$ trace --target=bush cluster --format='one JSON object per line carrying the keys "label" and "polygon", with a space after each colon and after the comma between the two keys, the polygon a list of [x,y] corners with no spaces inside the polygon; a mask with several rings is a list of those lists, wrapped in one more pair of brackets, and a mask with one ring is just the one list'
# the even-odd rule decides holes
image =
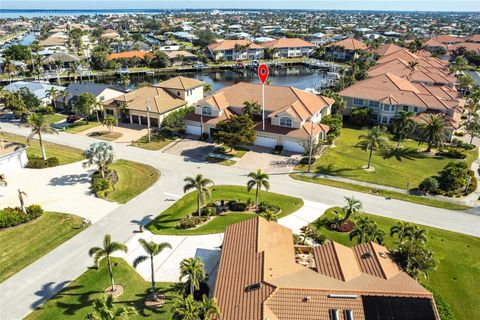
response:
{"label": "bush cluster", "polygon": [[32,205],[26,208],[26,214],[18,207],[14,208],[10,208],[10,207],[0,210],[0,229],[16,226],[20,224],[28,222],[37,218],[41,216],[44,212],[42,208],[38,205]]}
{"label": "bush cluster", "polygon": [[467,155],[456,148],[449,148],[440,151],[436,153],[438,154],[436,155],[454,159],[464,159],[468,156]]}
{"label": "bush cluster", "polygon": [[177,229],[188,229],[196,227],[196,226],[205,222],[208,220],[208,216],[192,216],[190,217],[186,217],[181,219],[176,226]]}
{"label": "bush cluster", "polygon": [[231,211],[242,212],[246,211],[248,207],[248,205],[246,202],[236,201],[231,201],[229,204],[229,208]]}
{"label": "bush cluster", "polygon": [[[307,156],[301,159],[299,163],[304,165],[308,165],[309,159],[311,157]],[[309,163],[314,164],[317,159],[315,158],[317,157],[312,156],[311,158],[311,162]]]}
{"label": "bush cluster", "polygon": [[111,180],[107,178],[95,177],[93,178],[92,179],[92,184],[90,188],[93,193],[99,198],[105,198],[109,193],[113,191],[113,186]]}
{"label": "bush cluster", "polygon": [[259,203],[258,208],[258,213],[263,213],[267,211],[270,211],[274,213],[280,213],[281,209],[280,206],[266,202],[263,201]]}
{"label": "bush cluster", "polygon": [[42,157],[31,156],[29,159],[27,166],[29,168],[40,169],[58,166],[59,162],[58,158],[54,157],[51,157],[44,161]]}
{"label": "bush cluster", "polygon": [[451,147],[456,148],[462,148],[466,150],[473,150],[475,147],[475,145],[467,143],[461,140],[457,139],[453,139],[452,144],[451,142]]}

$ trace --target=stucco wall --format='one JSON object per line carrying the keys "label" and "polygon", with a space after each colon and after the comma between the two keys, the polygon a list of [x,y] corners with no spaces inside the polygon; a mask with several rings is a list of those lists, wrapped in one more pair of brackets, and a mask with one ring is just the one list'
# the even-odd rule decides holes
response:
{"label": "stucco wall", "polygon": [[27,165],[28,161],[26,150],[24,147],[20,149],[4,155],[0,156],[0,174],[6,174],[24,167]]}

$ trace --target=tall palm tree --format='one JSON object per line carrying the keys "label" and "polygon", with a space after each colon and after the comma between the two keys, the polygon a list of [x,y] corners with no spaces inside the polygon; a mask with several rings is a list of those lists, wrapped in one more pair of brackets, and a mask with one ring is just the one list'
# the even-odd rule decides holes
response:
{"label": "tall palm tree", "polygon": [[192,294],[185,297],[183,296],[179,296],[175,299],[173,307],[173,320],[196,320],[200,319],[199,317],[200,313],[200,309],[197,302],[194,299]]}
{"label": "tall palm tree", "polygon": [[111,255],[115,252],[119,251],[128,252],[128,247],[122,243],[116,242],[111,240],[111,236],[108,234],[106,234],[103,243],[103,247],[94,247],[89,250],[89,255],[94,257],[94,263],[98,269],[99,262],[102,258],[106,258],[107,260],[109,274],[112,288],[112,292],[116,291],[111,263]]}
{"label": "tall palm tree", "polygon": [[261,113],[261,108],[260,104],[256,101],[251,100],[253,101],[246,101],[242,104],[244,105],[243,110],[242,109],[243,114],[247,114],[250,118],[253,118],[254,115],[257,115]]}
{"label": "tall palm tree", "polygon": [[27,143],[30,143],[31,139],[36,135],[38,135],[40,147],[42,155],[43,160],[46,160],[47,158],[43,141],[42,134],[58,134],[58,131],[56,129],[52,128],[43,115],[34,113],[29,115],[27,119],[27,126],[31,128],[31,132],[27,139]]}
{"label": "tall palm tree", "polygon": [[151,290],[154,300],[158,300],[157,294],[155,286],[154,270],[154,263],[153,258],[167,248],[171,249],[171,246],[169,242],[156,243],[153,241],[148,242],[143,239],[138,239],[141,246],[148,255],[142,255],[137,257],[133,262],[133,267],[135,268],[141,263],[150,258],[151,270],[151,282],[152,288]]}
{"label": "tall palm tree", "polygon": [[187,258],[181,261],[180,268],[180,281],[185,278],[187,278],[187,282],[186,282],[189,287],[190,294],[193,295],[195,290],[200,289],[200,282],[204,281],[206,277],[204,265],[202,261],[199,257],[194,258]]}
{"label": "tall palm tree", "polygon": [[369,157],[368,162],[367,169],[370,169],[373,152],[375,150],[388,149],[388,139],[386,138],[387,132],[386,127],[382,126],[374,126],[367,134],[363,134],[359,136],[359,140],[362,140],[357,144],[365,150],[369,151]]}
{"label": "tall palm tree", "polygon": [[399,221],[396,225],[391,227],[390,232],[390,236],[392,237],[396,234],[398,238],[401,243],[404,239],[405,239],[410,237],[412,233],[413,229],[413,224],[412,226],[409,222]]}
{"label": "tall palm tree", "polygon": [[415,126],[415,122],[412,118],[416,115],[414,111],[400,111],[396,116],[393,121],[393,128],[398,139],[397,142],[397,147],[399,147],[402,139],[407,136],[414,131]]}
{"label": "tall palm tree", "polygon": [[220,317],[220,311],[215,298],[210,299],[207,295],[203,295],[202,300],[199,305],[200,311],[200,315],[204,320],[219,319]]}
{"label": "tall palm tree", "polygon": [[425,152],[430,152],[433,146],[439,147],[442,146],[446,138],[446,134],[445,130],[446,124],[443,115],[439,114],[427,114],[425,121],[418,129],[418,133],[420,140],[419,145],[427,142],[428,146]]}
{"label": "tall palm tree", "polygon": [[96,113],[97,123],[101,123],[100,122],[99,112],[103,110],[104,106],[103,102],[97,99],[96,100],[94,104],[93,103],[92,109],[95,110]]}
{"label": "tall palm tree", "polygon": [[269,181],[269,175],[263,172],[259,169],[258,168],[256,172],[249,172],[248,177],[252,179],[247,182],[247,189],[249,193],[253,187],[256,187],[256,196],[255,194],[256,202],[255,200],[256,205],[256,209],[258,210],[259,196],[259,192],[261,188],[263,188],[268,191],[270,187]]}
{"label": "tall palm tree", "polygon": [[357,199],[352,196],[353,197],[344,197],[346,201],[346,205],[343,208],[343,209],[345,213],[345,217],[341,220],[340,225],[347,221],[350,217],[352,214],[356,214],[357,213],[361,210],[362,206],[362,205],[361,201]]}
{"label": "tall palm tree", "polygon": [[93,304],[94,312],[87,314],[86,319],[89,320],[126,320],[130,319],[130,316],[138,314],[137,313],[136,309],[132,307],[115,307],[113,297],[109,295],[100,299],[96,299]]}
{"label": "tall palm tree", "polygon": [[203,86],[204,94],[207,96],[211,94],[212,92],[213,94],[213,88],[212,84],[208,83],[205,83]]}
{"label": "tall palm tree", "polygon": [[97,166],[102,178],[105,178],[105,172],[110,164],[112,164],[114,160],[114,154],[112,145],[105,142],[95,142],[90,145],[89,148],[84,151],[84,155],[86,160],[83,164],[84,167],[89,167],[95,165]]}
{"label": "tall palm tree", "polygon": [[56,87],[52,86],[47,91],[47,95],[49,98],[53,103],[54,108],[56,111],[56,99],[59,95],[59,91]]}
{"label": "tall palm tree", "polygon": [[67,89],[66,89],[65,89],[61,91],[60,92],[59,94],[62,99],[63,106],[65,109],[68,101],[69,95],[69,93]]}
{"label": "tall palm tree", "polygon": [[195,189],[197,192],[197,212],[200,217],[201,215],[201,205],[203,201],[205,201],[206,197],[211,197],[211,192],[208,186],[210,185],[214,185],[213,181],[207,178],[204,178],[202,174],[198,174],[194,177],[186,177],[184,180],[185,184],[183,189],[184,193],[188,192],[190,190]]}
{"label": "tall palm tree", "polygon": [[9,59],[7,58],[4,63],[3,73],[7,74],[9,81],[10,84],[11,82],[11,76],[17,72],[16,67],[14,63]]}

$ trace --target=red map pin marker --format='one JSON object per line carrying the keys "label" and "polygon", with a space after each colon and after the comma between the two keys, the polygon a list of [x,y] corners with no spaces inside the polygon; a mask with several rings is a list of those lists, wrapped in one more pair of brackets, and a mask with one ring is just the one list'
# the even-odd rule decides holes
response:
{"label": "red map pin marker", "polygon": [[265,83],[267,79],[269,74],[269,70],[267,65],[265,64],[261,64],[258,68],[258,72],[257,70],[258,76],[262,84],[264,84]]}

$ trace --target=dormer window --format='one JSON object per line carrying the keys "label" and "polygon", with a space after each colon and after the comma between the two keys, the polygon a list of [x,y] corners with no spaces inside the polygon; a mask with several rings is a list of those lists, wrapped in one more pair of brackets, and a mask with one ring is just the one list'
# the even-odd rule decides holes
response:
{"label": "dormer window", "polygon": [[212,109],[210,107],[204,106],[202,108],[202,114],[205,115],[210,115],[208,116],[212,115]]}
{"label": "dormer window", "polygon": [[281,117],[280,120],[280,126],[288,127],[292,127],[292,119],[289,117]]}

